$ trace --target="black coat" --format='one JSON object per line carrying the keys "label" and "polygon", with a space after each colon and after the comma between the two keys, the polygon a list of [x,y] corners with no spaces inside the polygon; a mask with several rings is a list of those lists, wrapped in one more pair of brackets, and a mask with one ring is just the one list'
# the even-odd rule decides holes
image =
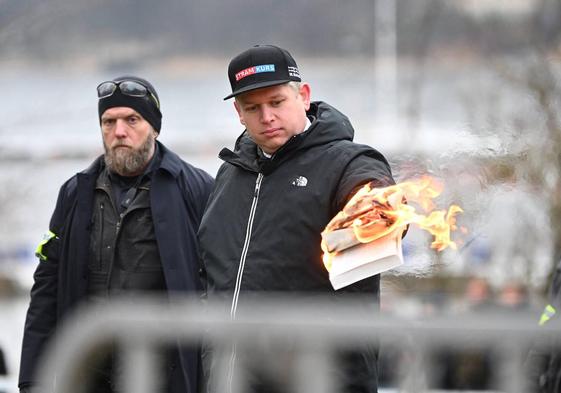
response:
{"label": "black coat", "polygon": [[[322,264],[321,233],[326,225],[343,207],[352,191],[362,184],[372,181],[379,187],[394,184],[389,165],[383,155],[371,147],[353,143],[354,130],[346,116],[324,102],[313,102],[307,114],[312,123],[307,131],[294,136],[268,160],[261,158],[256,145],[245,132],[238,138],[234,152],[224,149],[219,156],[225,161],[217,175],[215,188],[211,196],[199,230],[201,254],[207,277],[209,300],[224,298],[232,302],[233,313],[252,292],[266,291],[315,294],[321,293],[335,299],[351,292],[368,293],[368,310],[373,313],[378,310],[379,275],[372,277],[335,292],[330,284],[328,273]],[[354,391],[376,392],[376,353],[372,352],[359,360],[364,367],[357,365],[355,373],[363,387]],[[365,366],[368,370],[365,375],[358,376]]]}
{"label": "black coat", "polygon": [[[90,228],[94,197],[95,182],[104,164],[101,156],[87,169],[73,176],[61,187],[55,209],[48,229],[57,236],[44,246],[45,260],[40,261],[35,273],[30,302],[25,325],[19,380],[20,388],[34,383],[37,359],[59,322],[86,297],[88,282],[88,271]],[[200,281],[198,248],[196,235],[205,205],[213,185],[213,179],[205,172],[183,161],[174,153],[158,142],[162,158],[160,165],[152,174],[150,200],[156,238],[168,291],[182,293],[198,292],[203,288]],[[181,360],[184,380],[188,381],[188,386],[174,386],[173,391],[195,393],[197,384],[198,356],[194,351],[181,351]]]}

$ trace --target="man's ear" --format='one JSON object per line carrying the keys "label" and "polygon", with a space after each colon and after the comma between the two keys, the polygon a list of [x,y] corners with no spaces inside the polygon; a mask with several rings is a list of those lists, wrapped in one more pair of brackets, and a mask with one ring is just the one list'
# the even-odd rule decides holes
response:
{"label": "man's ear", "polygon": [[245,126],[245,122],[243,118],[243,114],[242,114],[240,106],[236,100],[234,100],[234,106],[238,114],[239,120],[241,124]]}
{"label": "man's ear", "polygon": [[304,82],[300,86],[299,94],[301,98],[304,103],[306,111],[308,111],[310,107],[311,97],[311,88],[309,84]]}

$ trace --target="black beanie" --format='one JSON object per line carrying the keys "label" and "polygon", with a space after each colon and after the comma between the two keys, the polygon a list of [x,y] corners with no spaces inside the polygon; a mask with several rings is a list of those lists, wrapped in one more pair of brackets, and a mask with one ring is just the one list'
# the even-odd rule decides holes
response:
{"label": "black beanie", "polygon": [[[100,123],[102,115],[107,109],[115,107],[128,107],[133,109],[139,113],[146,121],[150,123],[156,132],[160,133],[162,115],[153,98],[149,96],[141,97],[135,97],[122,94],[120,89],[116,89],[114,93],[107,97],[99,99],[98,106],[98,111]],[[126,80],[136,81],[146,87],[149,91],[156,98],[159,104],[159,98],[156,91],[150,82],[144,79],[134,76],[123,76],[113,79],[113,82],[120,82]]]}

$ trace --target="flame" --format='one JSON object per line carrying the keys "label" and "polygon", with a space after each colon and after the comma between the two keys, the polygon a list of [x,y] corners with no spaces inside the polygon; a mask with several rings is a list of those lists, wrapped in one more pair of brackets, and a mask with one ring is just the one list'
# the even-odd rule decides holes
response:
{"label": "flame", "polygon": [[[430,246],[440,252],[448,247],[457,249],[456,243],[451,239],[451,231],[458,229],[456,225],[456,215],[464,211],[458,205],[451,205],[447,210],[435,210],[433,199],[439,196],[443,190],[442,184],[430,177],[426,176],[419,179],[408,181],[384,188],[373,188],[368,184],[359,189],[340,212],[333,218],[323,231],[322,235],[339,229],[348,228],[352,229],[357,240],[362,243],[367,243],[382,237],[390,233],[400,227],[404,227],[409,224],[414,224],[427,231],[435,237]],[[327,245],[322,240],[323,258],[326,268],[330,270],[332,257],[337,253],[328,251]],[[413,203],[421,206],[422,212],[418,212]]]}

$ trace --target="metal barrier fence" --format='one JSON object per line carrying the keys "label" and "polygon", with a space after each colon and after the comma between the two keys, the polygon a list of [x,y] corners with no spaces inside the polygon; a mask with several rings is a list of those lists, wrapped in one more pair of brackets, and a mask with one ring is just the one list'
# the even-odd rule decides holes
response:
{"label": "metal barrier fence", "polygon": [[247,392],[243,377],[245,365],[240,362],[236,368],[237,383],[229,385],[228,372],[232,353],[229,349],[235,343],[237,354],[249,349],[259,356],[257,361],[265,368],[275,364],[283,348],[293,348],[289,359],[291,376],[282,374],[290,384],[292,392],[330,393],[338,390],[330,372],[334,349],[358,347],[370,342],[398,347],[408,354],[408,362],[400,362],[399,384],[394,391],[413,392],[426,392],[435,365],[428,361],[427,354],[440,349],[470,349],[492,350],[497,354],[498,386],[501,392],[524,393],[522,365],[529,346],[561,339],[561,330],[554,325],[537,328],[536,315],[485,315],[448,318],[442,317],[419,320],[396,318],[365,312],[364,305],[354,302],[333,304],[323,301],[306,301],[291,299],[262,299],[257,302],[246,302],[246,307],[239,309],[235,320],[231,319],[226,307],[219,304],[203,304],[193,299],[159,301],[152,299],[138,298],[83,309],[60,328],[56,338],[51,345],[40,370],[41,386],[54,386],[57,393],[77,393],[84,386],[83,369],[98,351],[110,342],[119,342],[124,366],[122,380],[125,392],[154,393],[162,376],[158,370],[158,350],[162,345],[191,344],[200,343],[202,339],[220,349],[219,364],[216,370],[218,392]]}

